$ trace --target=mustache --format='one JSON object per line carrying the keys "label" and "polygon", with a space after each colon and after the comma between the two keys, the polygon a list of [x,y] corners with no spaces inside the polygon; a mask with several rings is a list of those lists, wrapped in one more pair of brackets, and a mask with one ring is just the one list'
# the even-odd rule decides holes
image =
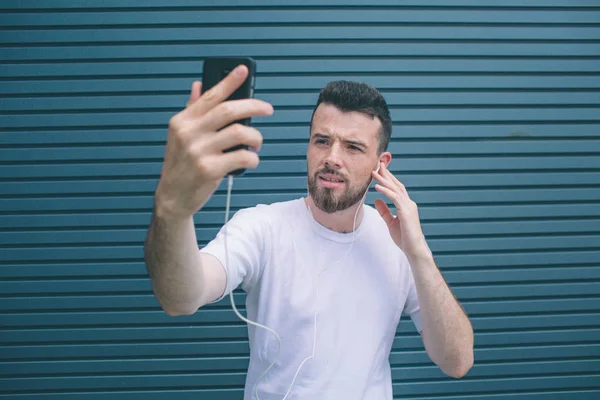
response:
{"label": "mustache", "polygon": [[346,177],[338,172],[338,171],[332,169],[328,167],[325,167],[320,170],[319,170],[315,173],[315,177],[316,177],[321,174],[329,174],[334,175],[339,177],[345,181],[347,181]]}

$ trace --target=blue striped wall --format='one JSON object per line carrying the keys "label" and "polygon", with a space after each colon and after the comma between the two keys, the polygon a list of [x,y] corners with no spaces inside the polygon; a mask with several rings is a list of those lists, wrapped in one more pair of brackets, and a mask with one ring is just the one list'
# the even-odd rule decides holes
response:
{"label": "blue striped wall", "polygon": [[[143,261],[143,242],[152,211],[152,197],[161,169],[168,119],[185,105],[192,81],[200,79],[204,57],[250,55],[258,60],[257,97],[275,104],[273,117],[253,119],[265,138],[259,167],[234,183],[233,210],[261,203],[294,199],[305,193],[305,154],[310,116],[320,87],[334,78],[367,81],[382,90],[390,106],[394,123],[392,171],[403,181],[420,208],[423,227],[442,273],[471,317],[476,335],[476,365],[463,380],[448,379],[429,361],[409,319],[401,320],[391,357],[395,396],[404,399],[563,400],[600,399],[600,3],[596,0],[485,1],[299,0],[171,0],[54,0],[2,0],[0,14],[0,399],[240,399],[248,360],[247,332],[225,300],[186,317],[168,317],[153,296]],[[211,239],[223,223],[224,185],[196,217],[199,246]],[[243,311],[243,293],[235,297]]]}

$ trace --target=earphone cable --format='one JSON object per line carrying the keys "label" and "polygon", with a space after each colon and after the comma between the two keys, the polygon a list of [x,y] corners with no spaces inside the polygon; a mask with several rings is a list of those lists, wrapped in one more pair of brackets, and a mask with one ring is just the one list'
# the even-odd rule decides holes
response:
{"label": "earphone cable", "polygon": [[[243,321],[247,323],[267,330],[275,335],[278,343],[278,349],[274,360],[265,371],[261,374],[256,383],[255,390],[256,398],[260,400],[258,394],[258,384],[263,377],[274,365],[279,357],[281,346],[281,340],[279,336],[275,331],[264,325],[251,321],[240,314],[235,304],[233,294],[233,290],[229,290],[229,295],[232,308],[236,315]],[[225,269],[229,268],[228,252],[227,243],[227,223],[229,219],[229,214],[231,194],[233,183],[233,175],[228,175],[227,188],[226,208],[225,213],[224,238],[225,252]],[[229,275],[227,272],[227,285],[229,285]]]}

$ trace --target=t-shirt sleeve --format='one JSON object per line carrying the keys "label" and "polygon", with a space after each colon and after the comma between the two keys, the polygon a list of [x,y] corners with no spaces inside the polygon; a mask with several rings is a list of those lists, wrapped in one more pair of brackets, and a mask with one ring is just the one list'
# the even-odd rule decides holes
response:
{"label": "t-shirt sleeve", "polygon": [[422,332],[422,326],[420,313],[420,309],[418,300],[416,288],[411,270],[410,275],[410,281],[408,295],[405,304],[403,312],[410,317],[412,321],[418,332]]}
{"label": "t-shirt sleeve", "polygon": [[408,266],[409,288],[407,298],[404,306],[403,313],[411,318],[416,329],[420,333],[422,330],[422,324],[420,312],[420,308],[417,293],[414,277],[412,270],[410,266]]}
{"label": "t-shirt sleeve", "polygon": [[[420,309],[414,278],[412,271],[409,266],[409,290],[407,298],[403,312],[407,315],[412,319],[414,325],[419,333],[422,332],[422,322],[420,313]],[[427,249],[432,254],[431,249],[428,243],[426,241]]]}
{"label": "t-shirt sleeve", "polygon": [[219,231],[215,238],[199,251],[215,256],[220,261],[226,272],[226,288],[222,295],[212,302],[214,303],[219,301],[240,285],[244,291],[249,292],[256,284],[261,274],[264,263],[264,248],[266,227],[265,213],[258,207],[254,207],[237,211]]}

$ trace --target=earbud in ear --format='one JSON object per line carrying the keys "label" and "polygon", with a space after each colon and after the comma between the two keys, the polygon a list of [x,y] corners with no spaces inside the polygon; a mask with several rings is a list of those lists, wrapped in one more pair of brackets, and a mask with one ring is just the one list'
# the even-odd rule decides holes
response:
{"label": "earbud in ear", "polygon": [[378,164],[377,169],[376,168],[375,173],[379,173],[378,172],[380,169],[380,164]]}

